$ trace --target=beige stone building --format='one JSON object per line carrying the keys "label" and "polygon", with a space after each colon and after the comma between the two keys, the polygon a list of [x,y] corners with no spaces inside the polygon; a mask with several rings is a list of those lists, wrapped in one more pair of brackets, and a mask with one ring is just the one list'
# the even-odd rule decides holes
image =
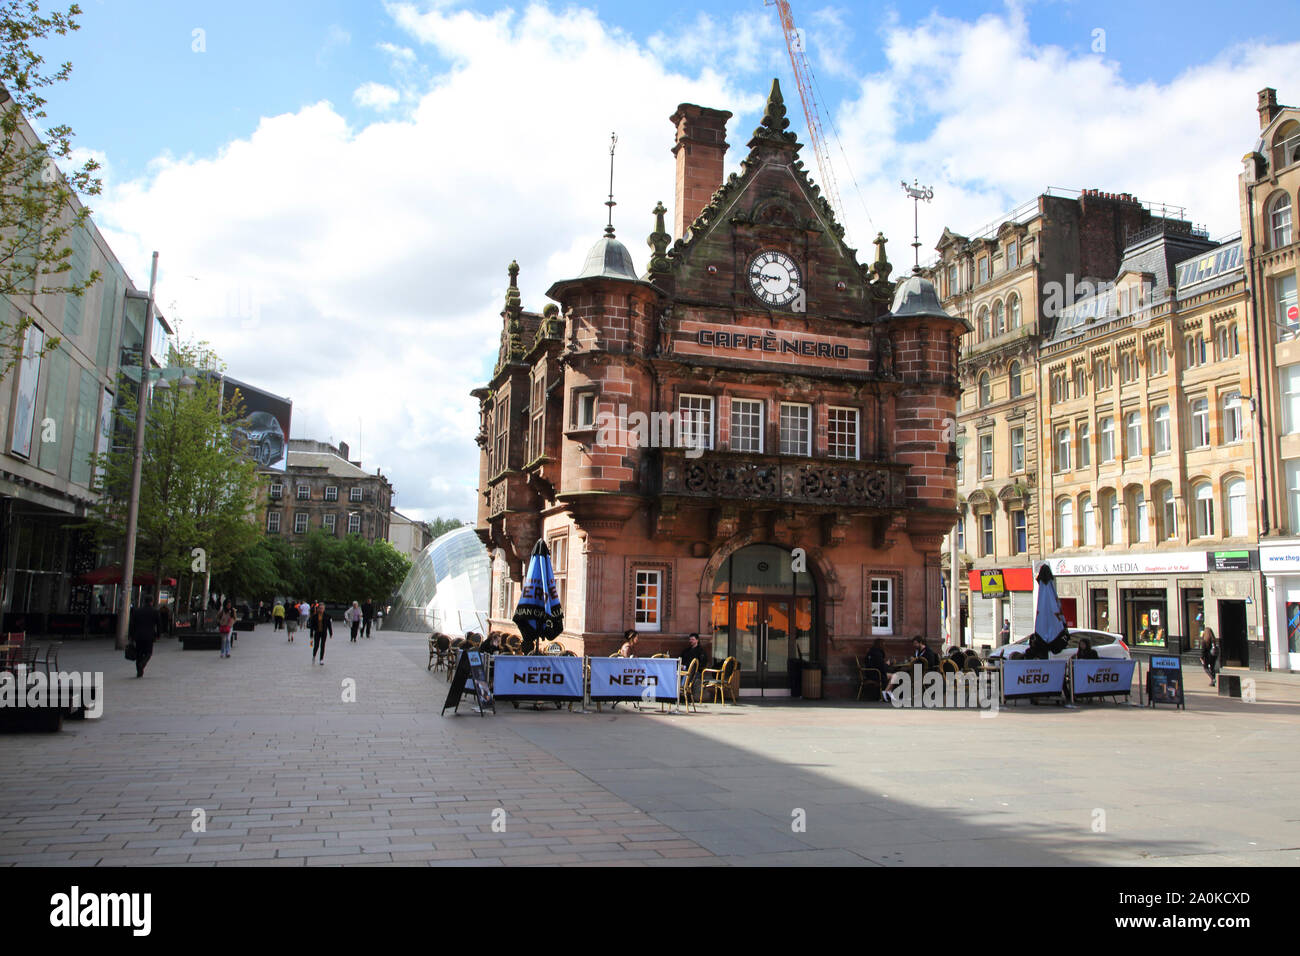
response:
{"label": "beige stone building", "polygon": [[269,535],[283,536],[294,542],[302,541],[310,531],[323,530],[332,535],[359,534],[371,543],[388,539],[394,491],[390,482],[381,472],[367,473],[359,462],[348,459],[349,445],[341,442],[337,445],[308,440],[290,439],[286,470],[258,469],[263,481],[259,491],[259,503],[264,531]]}
{"label": "beige stone building", "polygon": [[1248,637],[1257,625],[1257,575],[1250,571],[1258,523],[1254,503],[1253,424],[1249,416],[1251,340],[1245,317],[1241,240],[1213,243],[1182,220],[1162,219],[1131,236],[1114,281],[1095,294],[1066,307],[1040,349],[1041,431],[1045,465],[1039,487],[1039,506],[1044,517],[1043,551],[1055,574],[1066,617],[1074,626],[1122,633],[1130,646],[1178,652],[1195,646],[1206,623],[1217,625],[1227,660],[1246,663]]}
{"label": "beige stone building", "polygon": [[1261,514],[1260,564],[1266,588],[1268,660],[1274,668],[1300,669],[1300,303],[1297,299],[1297,268],[1300,263],[1300,243],[1294,220],[1300,197],[1300,109],[1278,104],[1276,91],[1268,87],[1257,94],[1261,133],[1245,157],[1239,187],[1249,293],[1247,301],[1252,326],[1260,344],[1254,371],[1259,383],[1259,415],[1264,439],[1257,444]]}
{"label": "beige stone building", "polygon": [[[1019,637],[1033,629],[1032,567],[1043,554],[1044,522],[1040,516],[1038,492],[1045,458],[1040,452],[1038,350],[1062,304],[1114,277],[1126,235],[1150,223],[1153,211],[1129,195],[1086,190],[1078,194],[1053,189],[1022,205],[969,237],[945,230],[937,246],[939,256],[928,272],[938,287],[945,310],[967,318],[975,328],[963,338],[959,367],[963,393],[956,426],[960,519],[955,531],[961,556],[959,584],[965,623],[962,643],[994,646],[1004,623]],[[1006,593],[999,597],[969,596],[971,581],[980,582],[979,571],[999,571]],[[950,536],[944,541],[945,556],[953,544]]]}

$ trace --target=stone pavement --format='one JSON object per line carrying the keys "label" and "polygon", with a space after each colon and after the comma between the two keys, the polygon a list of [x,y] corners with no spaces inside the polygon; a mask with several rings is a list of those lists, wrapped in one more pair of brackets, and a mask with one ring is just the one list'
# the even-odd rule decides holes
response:
{"label": "stone pavement", "polygon": [[[160,641],[144,679],[105,642],[65,643],[62,668],[105,671],[104,717],[67,723],[61,734],[0,736],[0,864],[130,865],[541,864],[585,865],[774,864],[1300,864],[1300,756],[1294,746],[1300,683],[1259,674],[1256,703],[1219,699],[1194,673],[1188,711],[1093,704],[1073,710],[1022,705],[988,718],[971,711],[913,711],[849,702],[754,702],[676,715],[628,708],[588,714],[501,707],[499,714],[438,716],[448,684],[426,671],[425,635],[388,631],[351,645],[345,637],[329,642],[325,667],[311,665],[309,645],[263,626],[241,636],[229,661]],[[345,702],[344,679],[355,680],[355,702]]]}

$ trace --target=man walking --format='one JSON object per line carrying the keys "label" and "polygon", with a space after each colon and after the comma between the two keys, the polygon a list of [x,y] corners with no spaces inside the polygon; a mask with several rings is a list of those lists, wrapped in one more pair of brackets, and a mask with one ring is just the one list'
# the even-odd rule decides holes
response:
{"label": "man walking", "polygon": [[291,598],[282,610],[284,623],[287,634],[287,642],[293,642],[295,633],[297,632],[300,618],[300,612],[298,606]]}
{"label": "man walking", "polygon": [[356,642],[360,625],[362,618],[362,613],[357,601],[353,601],[351,606],[345,612],[344,617],[345,621],[349,623],[352,643]]}
{"label": "man walking", "polygon": [[159,617],[151,595],[143,595],[139,604],[131,609],[129,624],[130,636],[136,647],[136,678],[142,678],[146,666],[152,655],[154,642],[159,632]]}
{"label": "man walking", "polygon": [[285,608],[282,601],[277,600],[272,609],[273,630],[278,631],[284,627],[285,621]]}
{"label": "man walking", "polygon": [[372,621],[375,609],[372,598],[368,598],[361,606],[362,617],[364,636],[370,639],[371,633]]}

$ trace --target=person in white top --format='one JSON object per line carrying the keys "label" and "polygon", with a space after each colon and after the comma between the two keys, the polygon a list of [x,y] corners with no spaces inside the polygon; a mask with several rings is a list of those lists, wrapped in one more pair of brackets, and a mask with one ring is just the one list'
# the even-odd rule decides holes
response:
{"label": "person in white top", "polygon": [[362,619],[362,614],[358,601],[353,601],[351,606],[344,612],[344,617],[351,627],[351,642],[355,643],[357,640],[359,627]]}

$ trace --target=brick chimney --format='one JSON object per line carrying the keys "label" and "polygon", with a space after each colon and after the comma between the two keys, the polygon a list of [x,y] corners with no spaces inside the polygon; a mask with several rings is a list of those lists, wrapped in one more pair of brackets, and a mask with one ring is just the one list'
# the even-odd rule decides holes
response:
{"label": "brick chimney", "polygon": [[349,455],[349,447],[347,443],[340,441],[338,444],[338,448],[339,456],[345,460],[347,460]]}
{"label": "brick chimney", "polygon": [[1280,111],[1275,88],[1265,88],[1258,93],[1258,111],[1260,119],[1260,129],[1265,128],[1277,115]]}
{"label": "brick chimney", "polygon": [[675,142],[672,151],[676,158],[676,181],[673,236],[680,239],[723,182],[724,158],[728,145],[725,139],[727,120],[732,116],[730,112],[681,103],[670,119],[676,126]]}

